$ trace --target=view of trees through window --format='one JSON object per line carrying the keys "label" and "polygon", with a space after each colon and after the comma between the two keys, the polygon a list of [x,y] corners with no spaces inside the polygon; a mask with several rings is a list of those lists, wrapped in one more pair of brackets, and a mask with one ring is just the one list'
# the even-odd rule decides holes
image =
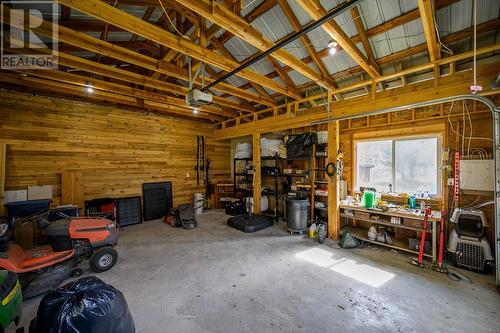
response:
{"label": "view of trees through window", "polygon": [[381,192],[389,192],[391,183],[393,192],[417,193],[422,191],[431,194],[438,194],[439,189],[438,180],[438,137],[432,137],[430,138],[417,138],[371,141],[361,141],[356,144],[356,188],[363,187],[372,187]]}
{"label": "view of trees through window", "polygon": [[392,147],[392,140],[380,141],[358,142],[357,147],[357,157],[356,161],[357,165],[357,175],[356,187],[372,187],[379,191],[389,191],[389,184],[393,184]]}

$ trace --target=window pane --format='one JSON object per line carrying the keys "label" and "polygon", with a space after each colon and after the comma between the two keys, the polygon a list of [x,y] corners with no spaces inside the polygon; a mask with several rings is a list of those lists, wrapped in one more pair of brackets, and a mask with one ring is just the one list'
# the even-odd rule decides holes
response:
{"label": "window pane", "polygon": [[424,139],[418,139],[399,141],[395,141],[395,167],[396,171],[395,176],[395,190],[398,192],[415,193],[413,192],[428,191],[432,194],[438,194],[438,166],[437,155],[438,143],[437,138],[428,138]]}
{"label": "window pane", "polygon": [[356,188],[362,187],[373,187],[378,191],[389,191],[389,184],[392,184],[392,140],[386,140],[384,141],[358,142],[357,145],[357,155],[356,162],[357,166],[356,181]]}

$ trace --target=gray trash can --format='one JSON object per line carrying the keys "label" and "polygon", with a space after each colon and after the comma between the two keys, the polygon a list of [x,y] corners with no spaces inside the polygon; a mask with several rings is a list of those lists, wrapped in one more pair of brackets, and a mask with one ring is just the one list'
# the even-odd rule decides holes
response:
{"label": "gray trash can", "polygon": [[309,216],[310,208],[310,204],[308,198],[302,197],[291,197],[286,199],[286,207],[287,225],[287,229],[291,232],[296,232],[301,233],[306,230]]}

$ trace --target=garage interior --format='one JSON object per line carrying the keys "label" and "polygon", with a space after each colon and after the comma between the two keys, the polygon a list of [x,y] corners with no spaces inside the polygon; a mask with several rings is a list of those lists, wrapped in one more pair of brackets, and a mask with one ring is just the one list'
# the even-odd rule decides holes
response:
{"label": "garage interior", "polygon": [[[499,0],[60,0],[56,1],[2,1],[1,6],[2,37],[0,87],[0,269],[16,272],[0,276],[2,302],[0,332],[33,326],[33,332],[49,332],[46,325],[96,320],[81,332],[321,332],[366,330],[372,332],[499,332],[500,251],[500,111]],[[104,288],[115,288],[127,311],[106,323],[62,309],[54,321],[42,320],[48,312],[47,298],[65,295],[58,287],[76,288],[77,282],[95,276]],[[91,292],[67,299],[76,309]]]}

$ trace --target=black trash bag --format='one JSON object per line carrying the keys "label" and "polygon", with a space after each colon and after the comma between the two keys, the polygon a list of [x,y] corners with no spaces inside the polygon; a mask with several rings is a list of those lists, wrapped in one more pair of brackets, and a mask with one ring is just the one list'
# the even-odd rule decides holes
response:
{"label": "black trash bag", "polygon": [[344,232],[341,236],[341,238],[338,243],[341,248],[348,249],[357,248],[361,246],[360,242],[353,236],[348,232]]}
{"label": "black trash bag", "polygon": [[135,327],[133,319],[123,294],[112,286],[93,276],[81,278],[45,295],[41,301],[38,309],[37,316],[30,327],[30,332],[39,333],[124,333],[135,333]]}
{"label": "black trash bag", "polygon": [[287,152],[287,158],[290,159],[311,158],[312,154],[312,146],[317,143],[317,134],[314,132],[305,132],[307,133],[296,134],[288,136],[285,145]]}

